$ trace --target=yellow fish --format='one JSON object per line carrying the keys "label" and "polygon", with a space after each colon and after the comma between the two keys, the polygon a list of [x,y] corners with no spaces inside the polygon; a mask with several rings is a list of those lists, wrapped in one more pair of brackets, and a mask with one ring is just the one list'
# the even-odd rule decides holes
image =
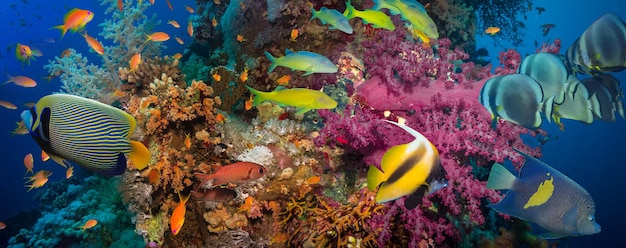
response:
{"label": "yellow fish", "polygon": [[254,107],[267,100],[280,104],[292,106],[296,107],[298,110],[295,114],[302,114],[313,109],[333,109],[337,106],[337,102],[321,91],[302,88],[297,88],[287,89],[281,86],[277,87],[273,92],[266,92],[258,91],[248,86],[246,88],[256,95],[253,101],[252,106]]}
{"label": "yellow fish", "polygon": [[485,33],[492,35],[494,35],[500,31],[500,28],[491,26],[486,29],[485,28]]}
{"label": "yellow fish", "polygon": [[408,126],[385,120],[385,122],[395,125],[403,129],[412,135],[415,139],[409,143],[394,146],[387,150],[383,156],[381,163],[381,170],[374,166],[370,166],[367,177],[368,189],[373,192],[378,186],[378,191],[375,198],[377,203],[381,203],[394,200],[404,196],[410,195],[405,201],[405,206],[408,210],[414,208],[421,203],[423,197],[433,193],[447,185],[444,176],[444,171],[441,165],[438,152],[434,145],[425,137],[421,134]]}

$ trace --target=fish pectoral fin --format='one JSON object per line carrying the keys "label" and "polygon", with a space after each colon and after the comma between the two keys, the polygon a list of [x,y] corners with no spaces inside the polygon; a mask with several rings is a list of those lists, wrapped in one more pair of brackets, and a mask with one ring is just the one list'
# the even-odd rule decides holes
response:
{"label": "fish pectoral fin", "polygon": [[134,165],[138,170],[142,170],[146,168],[150,160],[151,156],[150,152],[144,144],[140,142],[136,141],[130,141],[131,146],[132,150],[129,156]]}
{"label": "fish pectoral fin", "polygon": [[410,210],[421,204],[422,201],[426,194],[429,190],[429,186],[427,185],[421,185],[417,190],[406,198],[404,202],[407,209]]}
{"label": "fish pectoral fin", "polygon": [[69,164],[69,163],[66,159],[50,153],[48,153],[49,157],[54,161],[65,168],[67,168]]}

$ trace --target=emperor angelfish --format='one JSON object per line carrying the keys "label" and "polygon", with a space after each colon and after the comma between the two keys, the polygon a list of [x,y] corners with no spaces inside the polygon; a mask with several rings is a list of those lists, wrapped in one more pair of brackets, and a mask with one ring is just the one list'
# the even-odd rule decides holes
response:
{"label": "emperor angelfish", "polygon": [[382,171],[373,165],[369,167],[367,179],[369,191],[374,191],[378,186],[378,191],[375,198],[377,203],[381,203],[391,201],[409,195],[405,202],[406,209],[412,209],[421,203],[424,196],[431,194],[446,186],[445,173],[441,165],[438,152],[434,145],[425,137],[421,134],[408,126],[385,120],[385,122],[398,126],[416,138],[412,142],[395,146],[386,151],[381,161],[381,167]]}
{"label": "emperor angelfish", "polygon": [[534,230],[541,238],[552,239],[570,236],[576,236],[596,234],[601,231],[600,225],[595,220],[595,204],[590,194],[578,184],[560,172],[539,160],[520,151],[516,150],[526,159],[519,173],[519,177],[516,177],[501,164],[494,164],[488,177],[487,188],[499,190],[508,190],[503,199],[498,203],[488,205],[497,211],[535,224],[545,230]]}
{"label": "emperor angelfish", "polygon": [[567,62],[569,67],[578,72],[596,76],[602,73],[622,71],[626,66],[626,25],[618,16],[612,13],[606,13],[591,24],[583,33],[568,49],[566,53]]}
{"label": "emperor angelfish", "polygon": [[498,117],[508,121],[534,130],[540,126],[542,122],[540,112],[542,112],[547,116],[551,116],[554,96],[545,99],[541,86],[536,80],[525,74],[509,74],[488,79],[481,90],[479,97],[479,102],[492,114],[492,128],[496,130]]}
{"label": "emperor angelfish", "polygon": [[70,160],[91,171],[108,176],[118,175],[124,173],[126,169],[126,158],[124,154],[128,154],[137,169],[144,169],[150,160],[150,151],[140,142],[127,139],[133,132],[136,126],[136,120],[129,114],[121,110],[94,100],[67,94],[53,94],[41,98],[30,110],[26,110],[21,113],[22,119],[29,132],[42,149],[56,162],[65,167]]}

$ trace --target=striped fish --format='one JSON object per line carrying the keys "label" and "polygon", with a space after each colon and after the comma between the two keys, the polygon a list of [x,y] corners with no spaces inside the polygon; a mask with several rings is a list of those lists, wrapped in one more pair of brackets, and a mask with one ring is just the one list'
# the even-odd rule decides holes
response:
{"label": "striped fish", "polygon": [[22,111],[22,118],[31,135],[46,153],[56,162],[66,167],[69,160],[74,162],[85,168],[98,173],[109,176],[122,174],[126,169],[126,158],[123,154],[128,154],[137,169],[145,168],[150,158],[150,151],[140,142],[127,139],[133,132],[136,126],[136,121],[131,115],[121,110],[94,100],[67,94],[55,94],[42,97],[30,110]]}
{"label": "striped fish", "polygon": [[403,129],[415,137],[412,142],[395,146],[386,151],[382,158],[381,165],[382,171],[375,166],[370,166],[367,179],[368,183],[368,189],[373,192],[378,186],[378,191],[375,199],[377,203],[381,203],[394,200],[404,196],[410,195],[405,201],[405,208],[412,209],[421,203],[423,197],[433,193],[447,185],[444,176],[445,171],[441,165],[438,151],[430,141],[420,133],[410,127],[386,120],[384,121],[395,125]]}

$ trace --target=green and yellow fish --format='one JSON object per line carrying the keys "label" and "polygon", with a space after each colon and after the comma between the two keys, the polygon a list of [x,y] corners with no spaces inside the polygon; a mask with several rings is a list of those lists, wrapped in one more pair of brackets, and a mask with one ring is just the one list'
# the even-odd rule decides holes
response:
{"label": "green and yellow fish", "polygon": [[287,89],[281,86],[277,87],[273,92],[264,92],[256,90],[246,85],[246,88],[256,95],[253,100],[252,105],[253,107],[257,106],[266,100],[274,102],[278,104],[292,106],[296,107],[298,109],[296,114],[302,114],[313,109],[333,109],[337,106],[337,102],[321,91],[302,88],[297,88]]}
{"label": "green and yellow fish", "polygon": [[277,66],[283,66],[295,70],[304,71],[303,77],[315,73],[335,73],[338,71],[338,67],[334,63],[324,56],[319,54],[307,51],[302,51],[294,52],[286,48],[285,56],[281,57],[274,57],[269,52],[265,52],[266,57],[271,63],[268,73],[272,72]]}
{"label": "green and yellow fish", "polygon": [[357,17],[362,19],[363,23],[367,24],[371,24],[375,28],[382,28],[387,30],[394,31],[395,30],[395,26],[391,20],[392,19],[383,12],[379,10],[366,9],[362,11],[356,9],[351,5],[351,1],[346,1],[346,9],[343,14],[348,19],[356,18]]}
{"label": "green and yellow fish", "polygon": [[405,208],[412,209],[421,203],[423,197],[433,193],[447,185],[444,176],[445,171],[441,165],[438,152],[434,145],[425,137],[421,134],[408,126],[385,120],[385,122],[398,126],[415,137],[412,142],[395,146],[386,151],[381,162],[381,170],[374,166],[370,166],[367,177],[368,189],[373,192],[378,186],[378,191],[375,199],[377,203],[381,203],[394,200],[404,196],[410,195],[405,201]]}
{"label": "green and yellow fish", "polygon": [[420,3],[414,0],[375,0],[373,9],[377,9],[388,8],[391,14],[400,14],[403,20],[406,20],[410,25],[413,30],[411,31],[421,38],[424,43],[428,43],[430,39],[437,39],[439,36],[438,30],[433,20],[427,13],[424,6]]}
{"label": "green and yellow fish", "polygon": [[133,133],[136,126],[136,120],[129,114],[121,110],[94,100],[67,94],[55,94],[42,97],[31,109],[22,112],[21,117],[30,134],[45,152],[56,162],[65,167],[69,164],[67,160],[72,161],[89,170],[108,176],[118,175],[124,173],[126,169],[126,158],[124,154],[128,154],[135,167],[141,170],[147,166],[150,158],[150,152],[141,142],[128,140],[129,136]]}
{"label": "green and yellow fish", "polygon": [[523,156],[525,161],[518,178],[500,164],[494,164],[488,177],[487,188],[499,190],[509,190],[499,203],[488,205],[497,211],[538,225],[540,229],[532,231],[540,237],[550,239],[571,236],[589,235],[599,233],[601,229],[599,224],[595,220],[595,204],[589,193],[577,183],[555,169],[537,159],[519,151],[515,150]]}

